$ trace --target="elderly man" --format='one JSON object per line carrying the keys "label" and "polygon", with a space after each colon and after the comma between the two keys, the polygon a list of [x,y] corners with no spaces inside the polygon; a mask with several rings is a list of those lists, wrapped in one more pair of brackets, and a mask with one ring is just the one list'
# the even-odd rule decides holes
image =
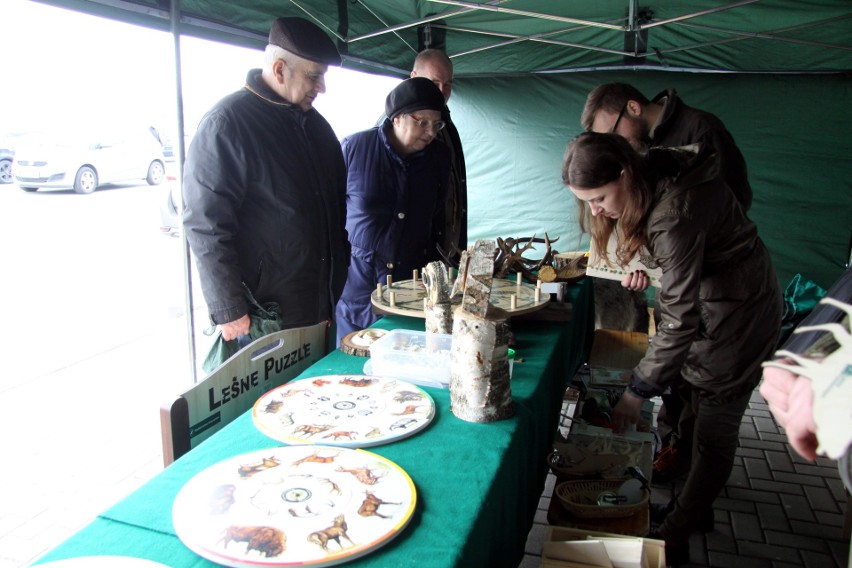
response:
{"label": "elderly man", "polygon": [[349,333],[363,329],[378,319],[371,311],[371,292],[391,274],[395,280],[410,278],[414,269],[421,270],[428,263],[439,259],[436,248],[450,174],[449,150],[435,139],[445,125],[441,114],[445,105],[444,96],[432,82],[421,76],[402,81],[386,98],[386,117],[381,125],[352,135],[343,140],[342,145],[348,171],[347,188],[347,228],[351,243],[352,255],[347,282],[336,311],[338,342]]}
{"label": "elderly man", "polygon": [[219,325],[225,341],[250,333],[249,307],[244,285],[261,304],[278,303],[284,328],[304,326],[331,319],[345,280],[349,254],[345,223],[345,166],[338,141],[330,125],[312,106],[317,96],[325,91],[324,76],[329,65],[340,65],[340,56],[332,40],[315,24],[300,18],[278,18],[271,27],[263,68],[249,71],[244,88],[222,99],[203,118],[187,155],[184,182],[184,224],[189,243],[196,258],[202,288],[212,322]]}
{"label": "elderly man", "polygon": [[[451,119],[449,108],[445,105],[441,115],[446,126],[438,133],[438,139],[445,144],[450,151],[452,164],[449,192],[439,246],[449,260],[458,261],[460,251],[467,249],[467,190],[465,161],[461,141],[457,130]],[[453,64],[444,51],[436,49],[422,50],[416,57],[410,77],[424,77],[432,81],[439,89],[447,103],[451,97],[453,85]]]}

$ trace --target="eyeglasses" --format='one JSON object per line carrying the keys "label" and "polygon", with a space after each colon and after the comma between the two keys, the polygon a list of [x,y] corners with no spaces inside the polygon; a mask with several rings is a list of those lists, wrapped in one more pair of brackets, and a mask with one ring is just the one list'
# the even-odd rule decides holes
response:
{"label": "eyeglasses", "polygon": [[425,130],[432,129],[436,132],[440,131],[445,127],[446,123],[441,120],[431,121],[422,119],[411,112],[409,115],[415,122],[419,127]]}
{"label": "eyeglasses", "polygon": [[626,102],[623,107],[621,109],[614,124],[613,125],[610,131],[610,133],[616,133],[619,124],[627,109],[628,105]]}

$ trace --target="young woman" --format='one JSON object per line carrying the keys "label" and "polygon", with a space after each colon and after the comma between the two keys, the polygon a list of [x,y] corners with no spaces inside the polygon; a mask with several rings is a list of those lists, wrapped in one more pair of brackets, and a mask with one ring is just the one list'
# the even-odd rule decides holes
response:
{"label": "young woman", "polygon": [[[741,419],[761,375],[761,364],[776,347],[781,316],[782,298],[768,251],[734,196],[719,177],[715,155],[700,156],[672,149],[653,149],[641,158],[625,139],[615,134],[583,133],[570,143],[562,166],[563,181],[578,200],[581,227],[590,234],[598,250],[605,250],[610,235],[618,235],[617,262],[621,264],[646,250],[662,270],[660,300],[661,322],[645,356],[633,371],[631,382],[614,410],[615,431],[621,432],[637,421],[642,400],[661,394],[680,374],[693,386],[691,409],[696,415],[691,470],[671,512],[650,536],[666,540],[667,560],[672,564],[689,561],[688,537],[709,511],[732,470]],[[644,273],[626,277],[623,286],[638,290],[648,285]]]}

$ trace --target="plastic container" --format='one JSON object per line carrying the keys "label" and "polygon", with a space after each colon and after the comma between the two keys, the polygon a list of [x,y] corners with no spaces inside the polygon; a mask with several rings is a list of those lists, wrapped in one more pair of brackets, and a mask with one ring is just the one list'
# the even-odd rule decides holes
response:
{"label": "plastic container", "polygon": [[449,334],[438,334],[397,329],[390,332],[373,343],[370,348],[370,370],[372,375],[399,378],[419,385],[443,388],[449,388],[450,376],[450,350],[453,337]]}

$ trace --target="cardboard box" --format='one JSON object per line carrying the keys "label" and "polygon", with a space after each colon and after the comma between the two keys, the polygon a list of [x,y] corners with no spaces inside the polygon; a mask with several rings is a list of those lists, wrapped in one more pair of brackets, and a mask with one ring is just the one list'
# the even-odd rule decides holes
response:
{"label": "cardboard box", "polygon": [[[635,566],[643,568],[662,568],[666,567],[665,546],[663,541],[602,532],[588,531],[563,527],[550,526],[547,531],[542,553],[541,568],[590,568],[594,566],[609,566],[605,564],[589,564],[588,560],[592,559],[602,547],[588,542],[591,541],[600,541],[606,546],[607,541],[624,541],[623,545],[618,546],[624,554],[621,561],[609,565],[616,567],[622,567]],[[545,553],[552,547],[554,553],[560,552],[564,555],[576,557],[575,559],[555,558]],[[641,557],[628,558],[624,556],[632,556],[641,548]],[[570,543],[563,548],[548,543]],[[572,543],[585,543],[576,545],[576,554],[572,553]],[[587,562],[580,562],[583,558]]]}
{"label": "cardboard box", "polygon": [[631,370],[641,360],[648,348],[649,338],[647,333],[603,329],[599,329],[594,332],[594,337],[589,362],[590,367]]}

